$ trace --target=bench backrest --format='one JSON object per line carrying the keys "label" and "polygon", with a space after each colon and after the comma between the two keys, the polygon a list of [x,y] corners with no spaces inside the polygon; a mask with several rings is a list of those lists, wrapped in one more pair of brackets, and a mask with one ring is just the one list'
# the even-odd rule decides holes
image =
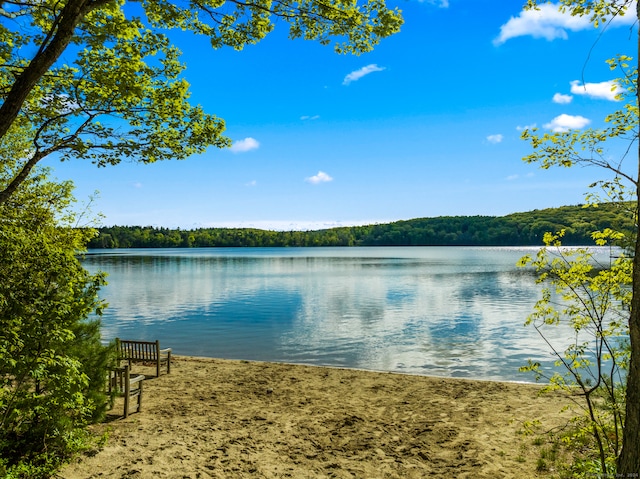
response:
{"label": "bench backrest", "polygon": [[137,360],[145,360],[154,361],[158,359],[159,353],[159,341],[150,342],[146,341],[140,341],[118,340],[119,347],[118,348],[118,352],[120,359],[128,360],[132,359]]}
{"label": "bench backrest", "polygon": [[159,340],[153,341],[123,340],[116,338],[117,348],[118,360],[125,361],[130,365],[134,362],[156,362],[156,376],[160,376],[161,365],[166,363],[166,371],[170,374],[171,360],[171,347],[161,350]]}

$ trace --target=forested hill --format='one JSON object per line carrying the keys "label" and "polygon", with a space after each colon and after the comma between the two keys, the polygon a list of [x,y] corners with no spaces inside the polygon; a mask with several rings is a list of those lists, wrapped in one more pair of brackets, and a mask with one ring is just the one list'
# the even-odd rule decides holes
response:
{"label": "forested hill", "polygon": [[602,204],[598,208],[577,206],[570,206],[512,214],[500,217],[484,216],[465,216],[422,218],[383,224],[353,227],[342,227],[313,231],[272,231],[248,228],[207,228],[187,230],[131,226],[100,227],[99,234],[90,244],[89,248],[147,248],[170,247],[275,247],[298,246],[424,246],[446,245],[457,246],[506,246],[541,245],[544,233],[566,230],[563,245],[592,245],[591,232],[611,228],[634,235],[635,227],[627,206],[622,204]]}

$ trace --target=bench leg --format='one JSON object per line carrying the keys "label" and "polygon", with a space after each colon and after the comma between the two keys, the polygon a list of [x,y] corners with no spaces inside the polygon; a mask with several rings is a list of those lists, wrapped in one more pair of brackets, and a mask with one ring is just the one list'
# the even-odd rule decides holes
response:
{"label": "bench leg", "polygon": [[125,388],[124,403],[124,417],[127,418],[129,414],[130,400],[130,378],[127,370],[125,379],[124,390]]}
{"label": "bench leg", "polygon": [[156,377],[160,376],[161,363],[160,356],[160,347],[159,340],[156,340],[156,347],[155,345],[156,353]]}

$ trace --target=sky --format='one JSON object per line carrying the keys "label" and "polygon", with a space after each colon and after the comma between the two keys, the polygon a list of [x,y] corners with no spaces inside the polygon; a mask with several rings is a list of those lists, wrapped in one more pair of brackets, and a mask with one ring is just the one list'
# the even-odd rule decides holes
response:
{"label": "sky", "polygon": [[637,38],[632,14],[597,31],[586,20],[560,14],[555,5],[544,5],[539,12],[522,12],[523,0],[391,0],[387,5],[401,8],[405,22],[400,33],[383,40],[373,51],[359,56],[335,54],[332,48],[301,40],[289,41],[285,24],[277,24],[274,32],[257,44],[238,51],[230,49],[212,50],[207,40],[181,31],[170,36],[182,51],[193,102],[225,120],[232,148],[211,150],[181,161],[166,161],[143,165],[127,162],[99,169],[87,162],[48,162],[58,179],[73,179],[80,203],[99,191],[91,209],[104,215],[103,225],[138,225],[188,229],[204,227],[253,227],[277,230],[305,230],[388,222],[425,217],[469,215],[499,215],[583,203],[589,184],[608,175],[602,170],[585,167],[542,169],[521,160],[533,150],[520,136],[524,128],[538,127],[541,132],[602,126],[604,118],[622,105],[611,96],[611,82],[617,77],[604,61],[618,54],[635,55]]}

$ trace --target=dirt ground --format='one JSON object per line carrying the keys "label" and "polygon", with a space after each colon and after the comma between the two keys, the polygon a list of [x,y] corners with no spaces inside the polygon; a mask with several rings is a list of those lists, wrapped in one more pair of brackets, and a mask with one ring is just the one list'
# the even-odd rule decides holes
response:
{"label": "dirt ground", "polygon": [[[558,396],[538,395],[539,387],[535,385],[450,379],[283,364],[177,357],[173,361],[171,374],[144,380],[143,411],[122,419],[122,405],[118,402],[105,423],[95,426],[96,433],[108,432],[108,441],[102,448],[79,458],[60,472],[59,477],[67,479],[112,478],[409,478],[537,478],[536,461],[539,455],[532,438],[519,434],[524,420],[541,419],[551,427],[561,421],[559,409],[567,401]],[[133,371],[153,375],[155,370],[145,366],[134,366]]]}

